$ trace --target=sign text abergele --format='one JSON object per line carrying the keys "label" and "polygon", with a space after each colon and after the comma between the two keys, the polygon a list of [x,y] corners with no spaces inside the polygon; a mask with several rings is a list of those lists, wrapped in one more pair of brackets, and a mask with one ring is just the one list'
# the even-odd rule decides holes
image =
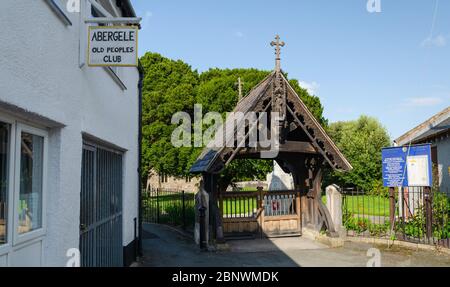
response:
{"label": "sign text abergele", "polygon": [[137,49],[138,33],[138,27],[120,26],[94,26],[89,27],[88,64],[90,66],[108,66],[131,67],[136,67],[138,64],[138,53]]}

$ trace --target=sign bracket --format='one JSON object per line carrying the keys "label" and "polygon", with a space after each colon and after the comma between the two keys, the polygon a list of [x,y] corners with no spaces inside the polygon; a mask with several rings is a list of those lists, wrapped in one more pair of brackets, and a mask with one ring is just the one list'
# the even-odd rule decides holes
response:
{"label": "sign bracket", "polygon": [[89,23],[106,24],[138,24],[142,21],[142,17],[99,17],[97,18],[87,18],[85,19],[85,23]]}

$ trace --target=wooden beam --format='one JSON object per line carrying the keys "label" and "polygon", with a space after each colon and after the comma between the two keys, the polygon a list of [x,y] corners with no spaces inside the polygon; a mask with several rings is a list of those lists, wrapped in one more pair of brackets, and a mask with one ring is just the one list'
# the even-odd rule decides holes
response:
{"label": "wooden beam", "polygon": [[288,105],[287,108],[289,112],[293,117],[295,121],[303,130],[310,139],[312,143],[322,155],[330,165],[332,167],[335,169],[336,169],[336,165],[332,162],[331,161],[326,154],[326,152],[315,142],[315,138],[309,133],[304,124],[300,121],[296,115]]}
{"label": "wooden beam", "polygon": [[320,154],[310,142],[289,141],[284,142],[286,143],[280,145],[280,152],[292,152],[314,154]]}
{"label": "wooden beam", "polygon": [[[256,122],[252,123],[250,123],[251,127],[250,125],[248,132],[246,133],[244,138],[239,142],[237,146],[232,153],[232,154],[225,164],[226,167],[235,157],[240,151],[245,143],[251,132],[253,132],[254,129],[258,127],[258,124],[261,119],[263,115],[263,114],[264,113],[260,114]],[[270,103],[264,108],[263,112],[267,112],[268,108],[272,105]],[[245,119],[244,121],[244,126],[245,124]]]}
{"label": "wooden beam", "polygon": [[[280,147],[279,152],[290,153],[297,153],[316,154],[320,154],[313,145],[309,142],[290,141],[286,141],[285,143],[280,145]],[[240,156],[247,155],[252,155],[261,153],[263,151],[268,151],[270,150],[266,149],[258,147],[259,148],[243,148],[239,151],[238,155]]]}

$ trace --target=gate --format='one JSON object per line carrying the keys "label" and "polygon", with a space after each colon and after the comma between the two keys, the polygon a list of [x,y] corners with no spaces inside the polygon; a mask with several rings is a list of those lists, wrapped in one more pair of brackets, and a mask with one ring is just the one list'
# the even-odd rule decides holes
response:
{"label": "gate", "polygon": [[300,192],[294,191],[273,191],[265,193],[263,198],[264,206],[264,211],[261,216],[262,216],[261,221],[263,234],[269,237],[280,236],[300,236],[302,227],[301,220],[302,222],[301,213],[301,197]]}
{"label": "gate", "polygon": [[261,217],[262,209],[261,196],[259,192],[227,192],[220,195],[219,204],[220,205],[219,210],[222,212],[223,230],[225,238],[244,237],[249,237],[254,238],[260,231],[260,225],[258,221]]}
{"label": "gate", "polygon": [[143,223],[150,223],[165,224],[180,227],[185,230],[193,232],[195,220],[195,194],[186,192],[182,190],[161,189],[156,189],[142,190],[142,201]]}
{"label": "gate", "polygon": [[221,195],[219,201],[220,209],[222,213],[222,217],[224,234],[226,238],[236,238],[248,237],[253,238],[257,237],[300,236],[302,227],[301,224],[301,196],[299,191],[271,191],[269,192],[260,190],[256,192],[227,192]]}
{"label": "gate", "polygon": [[91,144],[85,144],[83,148],[81,184],[80,229],[80,241],[81,263],[81,267],[119,267],[123,266],[122,226],[122,157],[121,153],[99,147]]}

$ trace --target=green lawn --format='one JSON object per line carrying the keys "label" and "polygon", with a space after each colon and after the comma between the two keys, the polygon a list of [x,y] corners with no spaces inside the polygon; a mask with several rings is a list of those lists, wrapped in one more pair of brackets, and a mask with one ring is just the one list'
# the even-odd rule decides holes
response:
{"label": "green lawn", "polygon": [[[354,214],[366,215],[377,216],[384,216],[389,217],[389,198],[378,196],[365,195],[349,196],[344,197],[346,202],[343,202],[343,208],[346,208],[347,213]],[[322,200],[326,204],[326,196],[322,196]],[[345,210],[342,211],[345,212]]]}
{"label": "green lawn", "polygon": [[258,204],[256,198],[247,198],[243,199],[225,199],[223,202],[223,214],[226,215],[236,214],[239,215],[248,214],[253,212],[258,208]]}
{"label": "green lawn", "polygon": [[[362,195],[354,196],[345,196],[346,203],[342,205],[346,208],[347,213],[374,216],[389,216],[389,198],[379,197],[381,196]],[[256,198],[243,198],[239,199],[226,199],[223,203],[223,215],[238,214],[249,214],[255,211],[258,207]],[[160,195],[158,202],[159,207],[163,214],[166,210],[179,209],[182,205],[182,199],[180,194],[176,194],[174,195]],[[190,194],[186,193],[185,196],[186,206],[189,210],[189,207],[194,208],[194,194]],[[156,198],[144,198],[144,207],[151,208],[150,206],[156,207]],[[326,196],[322,196],[322,200],[326,205]]]}

